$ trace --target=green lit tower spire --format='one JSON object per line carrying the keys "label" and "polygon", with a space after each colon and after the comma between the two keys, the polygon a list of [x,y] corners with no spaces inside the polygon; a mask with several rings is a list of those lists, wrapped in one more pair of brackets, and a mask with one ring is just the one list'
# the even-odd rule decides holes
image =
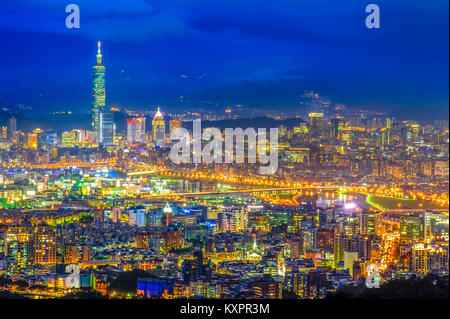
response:
{"label": "green lit tower spire", "polygon": [[99,112],[103,111],[105,107],[105,96],[106,98],[105,89],[105,68],[102,64],[101,44],[102,43],[98,42],[97,63],[93,68],[93,97],[92,120],[92,128],[94,131],[98,131],[99,117]]}

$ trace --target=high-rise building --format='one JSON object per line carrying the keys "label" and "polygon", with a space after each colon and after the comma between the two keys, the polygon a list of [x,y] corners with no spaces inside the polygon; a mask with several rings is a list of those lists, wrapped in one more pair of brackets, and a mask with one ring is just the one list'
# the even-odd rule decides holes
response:
{"label": "high-rise building", "polygon": [[139,118],[135,118],[129,119],[127,121],[127,142],[130,144],[144,144],[145,142],[145,117],[137,117]]}
{"label": "high-rise building", "polygon": [[21,225],[15,225],[8,228],[5,237],[5,247],[6,267],[8,272],[15,274],[21,272],[29,267],[32,263],[32,250],[31,235],[27,228]]}
{"label": "high-rise building", "polygon": [[162,147],[165,145],[165,121],[162,113],[159,108],[158,109],[153,119],[152,124],[153,139],[154,143],[157,148]]}
{"label": "high-rise building", "polygon": [[114,134],[115,136],[114,123],[113,112],[105,110],[99,112],[99,116],[98,137],[98,143],[101,145],[108,146],[112,146],[114,143]]}
{"label": "high-rise building", "polygon": [[165,253],[166,253],[173,249],[179,249],[183,247],[183,238],[181,229],[175,229],[169,228],[171,229],[166,229],[161,235],[161,239],[162,239],[164,243],[164,247],[163,248]]}
{"label": "high-rise building", "polygon": [[114,224],[115,223],[120,223],[121,221],[122,213],[122,209],[118,207],[113,207],[112,210],[111,214],[111,218]]}
{"label": "high-rise building", "polygon": [[37,135],[37,143],[38,149],[45,149],[58,146],[57,145],[57,133],[53,131],[45,131],[47,132],[42,132]]}
{"label": "high-rise building", "polygon": [[65,147],[69,148],[70,147],[74,147],[77,143],[78,145],[78,138],[76,130],[71,130],[73,131],[68,131],[62,132],[61,139],[61,147]]}
{"label": "high-rise building", "polygon": [[348,236],[355,236],[360,234],[360,217],[346,216],[341,219],[339,223],[339,232],[343,233]]}
{"label": "high-rise building", "polygon": [[339,263],[340,263],[344,262],[345,252],[351,249],[351,239],[343,234],[340,234],[335,236],[334,241],[334,267],[338,267]]}
{"label": "high-rise building", "polygon": [[9,118],[8,125],[7,137],[12,140],[15,136],[17,131],[17,121],[15,117],[13,116]]}
{"label": "high-rise building", "polygon": [[144,227],[146,226],[146,212],[145,207],[133,207],[135,208],[131,208],[128,210],[129,220],[129,225],[131,226]]}
{"label": "high-rise building", "polygon": [[309,113],[310,122],[311,130],[310,132],[313,137],[318,137],[322,135],[323,129],[323,120],[324,114],[322,113]]}
{"label": "high-rise building", "polygon": [[301,236],[303,244],[304,251],[311,250],[316,250],[317,248],[317,228],[303,228],[301,232]]}
{"label": "high-rise building", "polygon": [[34,263],[46,266],[51,266],[56,264],[56,233],[54,229],[44,222],[41,222],[36,228],[32,236],[33,246],[33,257]]}
{"label": "high-rise building", "polygon": [[413,214],[409,214],[405,216],[401,216],[400,221],[400,241],[405,244],[418,243],[422,241],[424,233],[423,217],[418,213]]}
{"label": "high-rise building", "polygon": [[358,252],[356,251],[345,251],[344,254],[344,269],[348,269],[351,276],[353,276],[353,268],[354,262],[358,261]]}
{"label": "high-rise building", "polygon": [[364,258],[369,256],[370,252],[370,244],[368,238],[363,236],[348,236],[343,233],[335,235],[334,242],[334,266],[337,267],[341,262],[343,267],[345,266],[345,251],[352,251],[356,252],[359,258]]}
{"label": "high-rise building", "polygon": [[382,225],[381,220],[382,216],[382,212],[366,211],[362,213],[361,218],[361,225],[360,230],[362,235],[381,235],[381,227]]}
{"label": "high-rise building", "polygon": [[162,210],[162,216],[165,223],[165,226],[168,226],[172,224],[173,222],[173,211],[168,201]]}
{"label": "high-rise building", "polygon": [[93,97],[92,120],[92,128],[94,132],[98,132],[99,122],[99,116],[100,112],[104,111],[105,105],[106,96],[105,91],[105,68],[102,64],[101,43],[98,41],[97,64],[93,68]]}
{"label": "high-rise building", "polygon": [[331,130],[330,134],[332,139],[340,139],[341,137],[341,131],[345,126],[345,121],[343,117],[341,116],[336,116],[335,118],[331,119]]}
{"label": "high-rise building", "polygon": [[239,232],[244,230],[247,228],[248,218],[248,212],[246,208],[242,207],[223,207],[221,213],[219,213],[219,230],[222,232]]}

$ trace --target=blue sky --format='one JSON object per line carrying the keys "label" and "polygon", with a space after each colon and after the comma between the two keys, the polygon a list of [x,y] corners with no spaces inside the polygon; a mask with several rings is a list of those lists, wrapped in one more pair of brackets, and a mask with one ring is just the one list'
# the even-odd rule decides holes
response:
{"label": "blue sky", "polygon": [[[273,0],[269,1],[239,0],[76,0],[70,1],[52,0],[16,0],[0,4],[0,105],[10,106],[20,103],[33,107],[34,112],[47,113],[57,110],[88,111],[91,105],[91,66],[95,63],[96,41],[103,41],[104,64],[107,68],[107,104],[151,109],[158,105],[170,110],[201,106],[204,101],[219,103],[219,108],[231,104],[243,104],[254,107],[289,109],[299,109],[299,94],[307,88],[329,95],[333,101],[343,103],[350,107],[387,110],[406,118],[448,118],[448,1],[354,0]],[[378,4],[381,10],[381,29],[366,29],[365,24],[365,7],[372,2]],[[70,3],[78,4],[81,12],[81,29],[65,28],[66,6]],[[185,103],[178,102],[181,95]]]}

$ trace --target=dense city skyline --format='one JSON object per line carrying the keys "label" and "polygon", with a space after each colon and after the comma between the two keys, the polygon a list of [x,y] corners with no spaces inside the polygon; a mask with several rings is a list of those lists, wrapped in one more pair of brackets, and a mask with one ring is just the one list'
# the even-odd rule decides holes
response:
{"label": "dense city skyline", "polygon": [[[290,299],[296,310],[303,305],[302,300],[319,299],[336,313],[333,301],[345,299],[449,299],[449,119],[442,107],[449,104],[443,85],[448,79],[443,43],[427,46],[442,35],[427,36],[448,17],[437,10],[446,5],[423,7],[415,2],[406,12],[419,5],[423,17],[434,15],[420,35],[408,38],[390,22],[398,7],[381,0],[383,28],[379,29],[378,6],[370,4],[372,20],[367,19],[362,34],[348,29],[358,27],[352,15],[360,1],[347,1],[345,8],[330,0],[326,17],[310,0],[299,5],[290,0],[244,4],[218,1],[214,9],[203,0],[186,5],[184,0],[114,2],[101,9],[98,2],[81,1],[81,30],[68,28],[78,24],[77,5],[71,4],[73,20],[66,19],[67,31],[57,29],[54,2],[44,1],[37,5],[21,0],[0,10],[0,31],[17,40],[0,53],[22,64],[0,64],[6,77],[0,80],[0,103],[14,99],[23,102],[0,104],[0,299],[138,299],[148,306],[152,299],[172,299],[164,307],[167,314],[222,316],[236,314],[279,315],[271,300]],[[303,68],[296,45],[307,44],[307,68]],[[316,32],[309,31],[311,21],[330,17]],[[33,30],[28,26],[44,16],[48,19]],[[26,24],[18,22],[31,11]],[[224,86],[242,92],[236,95]],[[157,54],[150,54],[153,43]]]}
{"label": "dense city skyline", "polygon": [[206,101],[223,106],[239,104],[256,108],[278,108],[291,111],[299,108],[299,96],[305,90],[313,90],[349,107],[387,111],[407,119],[438,119],[437,113],[448,115],[448,46],[448,2],[439,0],[428,5],[419,1],[408,2],[408,6],[384,1],[379,2],[382,13],[382,29],[370,30],[364,27],[365,5],[359,1],[327,1],[318,5],[311,1],[296,2],[285,0],[273,9],[271,2],[259,3],[257,8],[252,0],[238,6],[232,2],[213,4],[202,0],[188,4],[183,1],[136,1],[129,3],[104,4],[100,1],[79,2],[82,17],[80,29],[67,29],[63,23],[66,16],[63,6],[52,1],[35,3],[20,1],[4,5],[0,13],[1,52],[2,74],[0,81],[0,104],[12,108],[19,104],[32,107],[34,114],[67,111],[88,112],[90,108],[90,73],[84,66],[96,59],[90,48],[98,41],[102,41],[107,53],[108,105],[152,109],[159,105],[168,110],[181,110],[194,107],[211,107]]}

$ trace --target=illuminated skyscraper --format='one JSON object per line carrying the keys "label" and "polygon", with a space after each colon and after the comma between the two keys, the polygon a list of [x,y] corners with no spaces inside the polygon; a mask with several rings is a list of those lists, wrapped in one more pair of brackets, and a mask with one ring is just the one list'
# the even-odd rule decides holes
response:
{"label": "illuminated skyscraper", "polygon": [[424,237],[424,224],[423,222],[424,220],[420,213],[412,213],[405,216],[401,216],[400,221],[400,237],[401,243],[405,244],[408,243],[408,244],[417,243],[422,241]]}
{"label": "illuminated skyscraper", "polygon": [[12,140],[15,137],[17,129],[17,122],[16,118],[12,116],[13,117],[9,118],[7,134],[7,137]]}
{"label": "illuminated skyscraper", "polygon": [[223,207],[221,212],[218,217],[219,217],[219,230],[222,232],[239,232],[244,230],[247,228],[248,220],[248,212],[246,208],[242,207]]}
{"label": "illuminated skyscraper", "polygon": [[34,263],[49,266],[56,264],[56,235],[55,230],[44,222],[41,222],[36,228],[33,234],[33,255]]}
{"label": "illuminated skyscraper", "polygon": [[416,243],[412,245],[411,270],[415,273],[428,274],[426,273],[432,272],[442,276],[443,274],[448,273],[448,246],[432,245],[420,243]]}
{"label": "illuminated skyscraper", "polygon": [[381,235],[381,221],[382,213],[380,212],[367,211],[362,213],[361,218],[361,225],[360,230],[362,235]]}
{"label": "illuminated skyscraper", "polygon": [[129,144],[144,144],[145,142],[145,117],[141,117],[137,118],[127,119],[127,140]]}
{"label": "illuminated skyscraper", "polygon": [[159,107],[155,115],[152,123],[153,135],[153,140],[156,147],[163,147],[165,144],[165,123],[163,115],[160,110]]}
{"label": "illuminated skyscraper", "polygon": [[31,250],[32,244],[30,240],[30,232],[26,228],[21,225],[15,225],[8,228],[5,237],[5,247],[6,267],[8,271],[13,274],[20,272],[24,270],[29,267],[32,263],[32,254]]}
{"label": "illuminated skyscraper", "polygon": [[92,127],[93,131],[98,131],[99,121],[99,112],[103,111],[105,106],[105,96],[106,98],[105,89],[105,68],[102,64],[101,44],[99,41],[98,43],[97,64],[93,68],[93,94],[94,100],[93,98],[92,121]]}
{"label": "illuminated skyscraper", "polygon": [[336,139],[340,139],[341,137],[341,131],[345,126],[345,122],[344,118],[340,116],[336,116],[335,118],[331,119],[331,138]]}
{"label": "illuminated skyscraper", "polygon": [[105,146],[112,146],[114,143],[114,137],[115,133],[114,126],[113,112],[112,112],[108,110],[104,110],[99,112],[99,116],[98,137],[98,143]]}
{"label": "illuminated skyscraper", "polygon": [[311,128],[311,133],[313,137],[320,137],[323,131],[323,120],[324,114],[322,113],[309,113],[310,122]]}

